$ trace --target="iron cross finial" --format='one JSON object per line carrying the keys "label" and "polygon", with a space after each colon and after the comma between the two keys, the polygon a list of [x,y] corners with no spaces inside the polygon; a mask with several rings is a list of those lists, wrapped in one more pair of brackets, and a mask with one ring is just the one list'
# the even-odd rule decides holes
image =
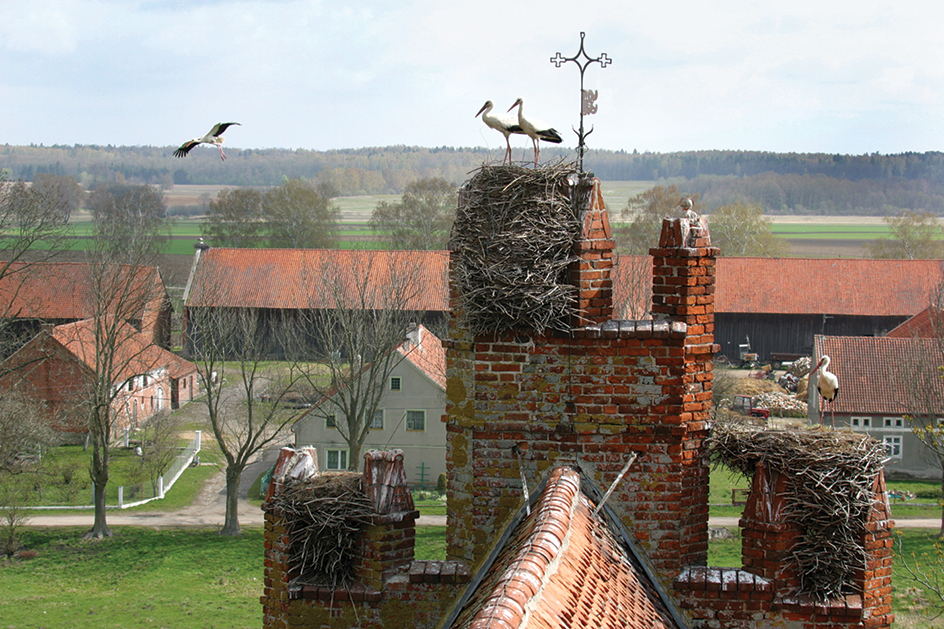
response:
{"label": "iron cross finial", "polygon": [[572,57],[565,57],[559,52],[549,60],[559,69],[564,63],[571,61],[577,64],[580,70],[581,96],[580,130],[575,132],[578,136],[578,168],[583,173],[583,157],[585,150],[585,139],[593,130],[592,126],[590,131],[584,132],[583,116],[595,114],[597,110],[596,100],[599,92],[595,90],[589,91],[584,89],[584,73],[589,64],[597,62],[603,69],[613,61],[604,52],[598,57],[592,58],[585,52],[584,45],[585,32],[580,32],[581,41],[578,53]]}

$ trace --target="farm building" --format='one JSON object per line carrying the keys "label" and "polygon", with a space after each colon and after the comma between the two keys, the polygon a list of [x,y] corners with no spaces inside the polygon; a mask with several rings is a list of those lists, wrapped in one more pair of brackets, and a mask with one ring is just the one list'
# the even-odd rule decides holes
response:
{"label": "farm building", "polygon": [[204,320],[209,311],[252,310],[260,321],[263,334],[272,336],[271,353],[278,358],[284,355],[283,341],[279,337],[279,330],[295,324],[304,330],[306,340],[301,342],[317,345],[317,334],[310,329],[316,311],[338,307],[357,308],[366,310],[391,308],[404,310],[404,320],[420,322],[432,329],[440,328],[446,313],[446,276],[447,252],[350,250],[209,248],[202,245],[197,248],[184,295],[184,350],[192,354],[200,339],[199,321]]}
{"label": "farm building", "polygon": [[[88,319],[42,331],[4,362],[0,387],[39,404],[50,424],[62,433],[82,433],[86,431],[88,389],[93,381],[98,359],[94,320]],[[119,391],[113,403],[115,419],[111,438],[116,438],[126,429],[133,429],[158,412],[192,401],[199,391],[199,382],[195,365],[152,343],[150,334],[136,331],[130,324],[121,323],[117,328],[116,350],[114,354],[114,385]]]}
{"label": "farm building", "polygon": [[885,445],[887,453],[886,474],[933,478],[941,478],[942,464],[938,457],[913,435],[911,417],[919,426],[944,420],[944,384],[939,369],[944,363],[944,354],[937,339],[920,338],[828,336],[816,335],[814,360],[828,354],[831,360],[829,369],[839,380],[839,393],[833,402],[827,404],[816,392],[816,374],[812,375],[808,404],[810,423],[832,425],[868,435]]}
{"label": "farm building", "polygon": [[[364,443],[365,450],[395,448],[404,452],[412,466],[406,471],[412,486],[434,489],[439,475],[445,472],[446,432],[441,419],[445,411],[445,354],[440,340],[421,324],[408,333],[406,338],[395,350],[402,358],[393,368]],[[293,425],[296,447],[312,446],[318,449],[318,458],[324,469],[346,470],[350,461],[348,446],[337,425],[340,412],[328,397],[299,418]]]}
{"label": "farm building", "polygon": [[[13,263],[0,281],[0,302],[7,308],[0,316],[13,321],[4,330],[19,340],[10,351],[14,350],[33,337],[43,328],[75,322],[94,316],[94,287],[93,266],[85,263],[46,263]],[[132,282],[141,295],[141,306],[127,322],[148,335],[154,343],[165,349],[169,347],[172,309],[159,269],[151,266],[138,267]]]}

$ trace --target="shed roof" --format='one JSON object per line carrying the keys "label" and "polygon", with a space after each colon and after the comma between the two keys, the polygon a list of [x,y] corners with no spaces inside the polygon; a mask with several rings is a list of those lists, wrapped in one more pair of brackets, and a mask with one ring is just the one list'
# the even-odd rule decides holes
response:
{"label": "shed roof", "polygon": [[[10,265],[0,283],[0,301],[8,310],[1,316],[50,320],[79,320],[92,316],[94,298],[92,266],[85,263],[16,263]],[[144,290],[164,290],[158,268],[153,266],[139,266],[134,280]],[[142,299],[141,304],[145,309],[148,305]],[[154,296],[161,298],[165,297],[164,293]]]}
{"label": "shed roof", "polygon": [[[441,340],[424,326],[420,323],[397,348],[398,352],[405,356],[408,361],[444,390],[446,386],[446,355]],[[418,334],[420,341],[418,345],[411,340]]]}
{"label": "shed roof", "polygon": [[594,513],[595,501],[582,489],[588,481],[572,468],[560,467],[550,471],[544,490],[530,512],[515,528],[493,563],[484,565],[484,578],[473,580],[462,600],[464,604],[446,628],[529,627],[552,629],[575,627],[619,627],[628,629],[675,628],[679,626],[622,537],[615,532],[621,526],[602,512]]}
{"label": "shed roof", "polygon": [[938,336],[940,331],[944,331],[944,317],[941,310],[932,305],[913,316],[888,332],[887,336],[894,338],[934,338]]}
{"label": "shed roof", "polygon": [[825,412],[902,415],[909,412],[915,412],[915,405],[923,403],[915,398],[925,388],[939,400],[944,400],[944,385],[938,367],[944,364],[944,355],[935,339],[843,336],[827,336],[817,335],[814,340],[814,361],[818,362],[824,354],[830,357],[829,371],[838,376],[839,392],[834,402],[824,406]]}
{"label": "shed roof", "polygon": [[[311,309],[331,307],[330,301],[334,299],[333,290],[324,291],[325,282],[337,282],[349,298],[368,307],[382,308],[391,298],[383,288],[406,283],[413,289],[405,309],[420,311],[444,311],[448,309],[446,273],[448,262],[448,251],[327,250],[323,249],[259,249],[211,248],[200,252],[185,305],[192,308],[209,306],[280,309]],[[356,288],[358,280],[369,274],[372,289],[365,294]]]}

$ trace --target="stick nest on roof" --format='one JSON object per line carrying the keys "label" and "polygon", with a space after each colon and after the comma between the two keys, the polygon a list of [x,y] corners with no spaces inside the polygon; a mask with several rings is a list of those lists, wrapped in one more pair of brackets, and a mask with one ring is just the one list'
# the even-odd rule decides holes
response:
{"label": "stick nest on roof", "polygon": [[453,271],[462,302],[464,322],[472,334],[497,334],[514,329],[528,330],[540,334],[547,329],[568,330],[575,304],[576,290],[568,281],[568,267],[575,259],[573,247],[581,232],[581,222],[573,198],[577,172],[572,164],[557,163],[538,169],[484,165],[464,187],[449,245],[456,254]]}
{"label": "stick nest on roof", "polygon": [[319,585],[336,587],[348,584],[353,578],[353,562],[361,533],[374,514],[372,503],[362,489],[362,474],[354,472],[321,474],[305,481],[295,483],[287,487],[274,499],[275,506],[282,511],[291,543],[288,551],[290,564],[300,575],[292,580],[292,585]]}
{"label": "stick nest on roof", "polygon": [[763,461],[767,468],[784,475],[787,480],[786,517],[800,528],[801,536],[791,555],[801,581],[800,592],[825,600],[852,592],[854,572],[864,570],[867,555],[863,542],[868,515],[877,497],[871,492],[876,476],[883,468],[885,456],[883,445],[867,435],[823,429],[771,431],[739,423],[717,423],[709,440],[713,461],[737,470],[751,478],[759,462]]}

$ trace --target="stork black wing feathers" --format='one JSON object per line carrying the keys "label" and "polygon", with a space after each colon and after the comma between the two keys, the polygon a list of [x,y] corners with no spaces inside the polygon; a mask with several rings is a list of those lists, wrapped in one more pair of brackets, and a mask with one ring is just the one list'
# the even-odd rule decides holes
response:
{"label": "stork black wing feathers", "polygon": [[539,138],[545,142],[558,143],[562,143],[562,138],[555,129],[548,129],[546,130],[538,131]]}

